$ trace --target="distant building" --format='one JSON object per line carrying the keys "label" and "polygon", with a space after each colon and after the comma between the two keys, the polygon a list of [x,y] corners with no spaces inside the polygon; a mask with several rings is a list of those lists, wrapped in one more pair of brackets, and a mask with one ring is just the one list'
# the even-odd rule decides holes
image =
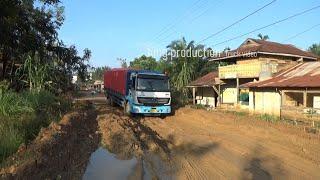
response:
{"label": "distant building", "polygon": [[93,85],[93,87],[95,90],[102,91],[104,88],[104,82],[100,80],[96,80]]}
{"label": "distant building", "polygon": [[320,62],[307,62],[298,64],[286,70],[280,72],[272,78],[260,81],[248,83],[242,86],[250,88],[249,109],[253,112],[270,114],[278,116],[283,116],[293,118],[307,118],[306,116],[313,114],[320,114]]}
{"label": "distant building", "polygon": [[216,87],[217,83],[218,73],[216,70],[215,72],[211,72],[202,77],[201,77],[190,83],[187,87],[192,88],[193,94],[193,104],[199,104],[211,107],[216,107],[218,102],[218,95],[219,91],[218,90]]}
{"label": "distant building", "polygon": [[78,77],[77,75],[72,75],[72,83],[75,84],[77,83]]}
{"label": "distant building", "polygon": [[318,57],[312,53],[301,50],[292,45],[254,39],[249,38],[242,43],[237,49],[222,53],[209,60],[212,61],[216,61],[222,64],[221,62],[228,65],[219,67],[218,72],[219,82],[215,89],[220,89],[218,98],[222,104],[229,104],[236,105],[240,104],[240,97],[242,93],[244,94],[249,91],[245,89],[241,91],[240,86],[249,82],[258,81],[269,78],[281,71],[296,66],[298,63],[303,62],[316,61]]}

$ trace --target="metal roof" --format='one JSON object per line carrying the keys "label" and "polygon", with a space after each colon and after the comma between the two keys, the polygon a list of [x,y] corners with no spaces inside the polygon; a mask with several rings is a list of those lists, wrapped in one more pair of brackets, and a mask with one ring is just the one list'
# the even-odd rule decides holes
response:
{"label": "metal roof", "polygon": [[305,88],[310,87],[320,87],[320,62],[304,62],[306,63],[301,63],[291,68],[279,73],[275,76],[269,79],[261,81],[252,82],[242,85],[242,87],[254,87],[258,88],[273,87],[301,87]]}
{"label": "metal roof", "polygon": [[320,57],[310,52],[304,51],[290,44],[283,44],[275,42],[268,41],[249,38],[236,49],[218,54],[213,58],[209,60],[215,61],[216,60],[228,59],[238,57],[245,57],[246,55],[255,54],[253,53],[260,54],[273,55],[291,57],[301,58],[316,60]]}
{"label": "metal roof", "polygon": [[212,72],[211,72],[201,77],[190,83],[187,87],[210,87],[216,84],[216,83],[215,79],[218,78],[218,72],[216,71]]}

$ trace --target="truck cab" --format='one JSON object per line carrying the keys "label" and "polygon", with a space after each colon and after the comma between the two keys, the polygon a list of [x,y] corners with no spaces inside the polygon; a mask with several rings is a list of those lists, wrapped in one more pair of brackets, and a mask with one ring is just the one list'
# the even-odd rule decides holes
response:
{"label": "truck cab", "polygon": [[140,72],[139,71],[131,73],[130,78],[126,105],[125,110],[128,114],[132,114],[132,113],[136,114],[155,115],[163,115],[171,113],[171,97],[169,81],[168,77],[164,74],[147,72]]}

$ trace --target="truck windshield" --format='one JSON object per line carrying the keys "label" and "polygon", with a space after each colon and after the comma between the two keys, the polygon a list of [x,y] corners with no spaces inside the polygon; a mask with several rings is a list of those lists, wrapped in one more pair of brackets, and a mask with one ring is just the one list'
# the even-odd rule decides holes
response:
{"label": "truck windshield", "polygon": [[137,90],[146,91],[169,91],[169,85],[168,78],[166,77],[153,76],[155,77],[148,76],[150,77],[138,77],[137,86]]}

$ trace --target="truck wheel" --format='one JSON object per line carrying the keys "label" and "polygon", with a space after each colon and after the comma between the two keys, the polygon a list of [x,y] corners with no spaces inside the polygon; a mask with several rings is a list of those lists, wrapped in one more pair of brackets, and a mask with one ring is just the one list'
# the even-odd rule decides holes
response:
{"label": "truck wheel", "polygon": [[106,104],[109,105],[111,104],[110,99],[111,101],[110,97],[106,96]]}
{"label": "truck wheel", "polygon": [[126,102],[125,105],[124,109],[124,113],[129,116],[131,115],[131,111],[129,110],[131,110],[131,106],[129,102]]}
{"label": "truck wheel", "polygon": [[111,97],[109,100],[110,106],[114,107],[115,105],[115,103]]}

